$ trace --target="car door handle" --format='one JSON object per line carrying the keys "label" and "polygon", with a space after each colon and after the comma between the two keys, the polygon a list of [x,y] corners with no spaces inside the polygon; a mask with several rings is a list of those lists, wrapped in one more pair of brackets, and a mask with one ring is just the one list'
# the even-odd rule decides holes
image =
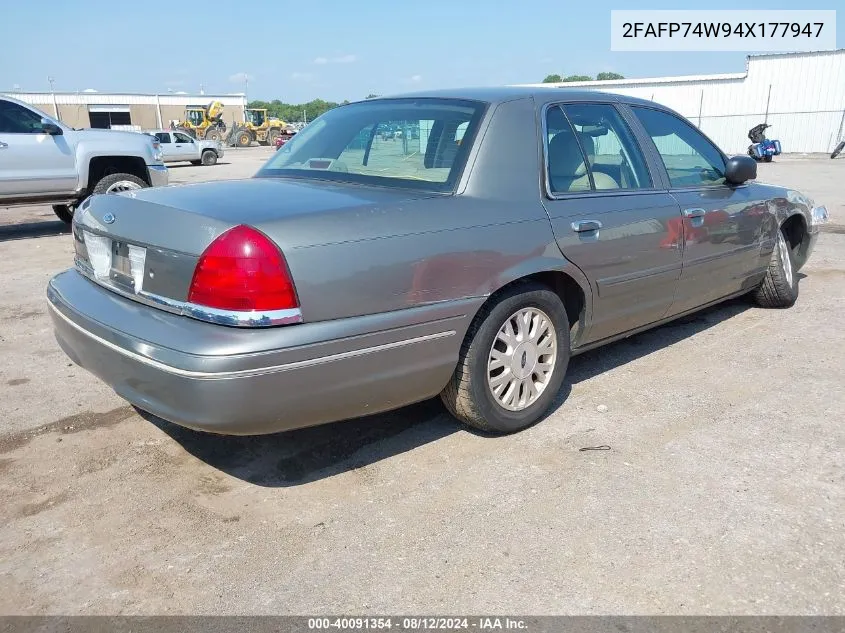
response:
{"label": "car door handle", "polygon": [[706,214],[706,210],[703,208],[689,208],[683,210],[683,215],[688,218],[698,218],[702,217]]}
{"label": "car door handle", "polygon": [[597,231],[602,227],[602,223],[598,221],[594,220],[581,220],[583,221],[572,222],[571,227],[573,231],[578,232],[582,232]]}

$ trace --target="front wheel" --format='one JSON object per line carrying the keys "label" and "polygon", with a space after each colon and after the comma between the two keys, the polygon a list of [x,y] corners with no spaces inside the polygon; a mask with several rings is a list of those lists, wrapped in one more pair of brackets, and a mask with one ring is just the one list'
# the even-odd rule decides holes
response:
{"label": "front wheel", "polygon": [[560,389],[569,361],[569,323],[565,309],[558,295],[539,283],[525,283],[514,286],[503,292],[496,302],[483,308],[470,327],[461,349],[458,364],[450,381],[441,394],[441,398],[452,415],[471,426],[484,431],[499,433],[510,433],[524,429],[536,423],[546,412]]}
{"label": "front wheel", "polygon": [[211,166],[216,164],[217,160],[217,155],[214,151],[210,150],[205,150],[202,154],[201,161],[203,166]]}
{"label": "front wheel", "polygon": [[252,137],[248,131],[240,131],[236,136],[236,142],[237,146],[242,148],[249,147],[252,141]]}
{"label": "front wheel", "polygon": [[765,278],[753,293],[753,298],[759,306],[767,308],[784,308],[791,307],[796,302],[798,295],[798,285],[794,267],[792,253],[783,231],[779,230],[777,235],[776,242]]}
{"label": "front wheel", "polygon": [[62,221],[68,224],[71,224],[73,219],[74,213],[74,208],[68,205],[53,205],[52,208],[56,216]]}

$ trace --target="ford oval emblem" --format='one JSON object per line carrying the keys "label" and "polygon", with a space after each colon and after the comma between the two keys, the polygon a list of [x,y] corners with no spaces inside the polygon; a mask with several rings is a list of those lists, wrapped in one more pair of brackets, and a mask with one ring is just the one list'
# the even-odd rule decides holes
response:
{"label": "ford oval emblem", "polygon": [[102,219],[105,224],[110,224],[114,223],[116,218],[115,217],[112,213],[107,213],[103,215]]}

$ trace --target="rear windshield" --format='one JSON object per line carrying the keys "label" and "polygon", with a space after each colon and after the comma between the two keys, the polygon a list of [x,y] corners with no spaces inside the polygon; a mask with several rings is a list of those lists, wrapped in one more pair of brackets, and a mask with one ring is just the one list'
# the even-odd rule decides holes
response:
{"label": "rear windshield", "polygon": [[448,192],[452,191],[464,165],[485,107],[483,103],[462,100],[425,98],[421,99],[392,99],[356,103],[330,110],[307,126],[277,151],[258,173],[259,177],[296,177]]}

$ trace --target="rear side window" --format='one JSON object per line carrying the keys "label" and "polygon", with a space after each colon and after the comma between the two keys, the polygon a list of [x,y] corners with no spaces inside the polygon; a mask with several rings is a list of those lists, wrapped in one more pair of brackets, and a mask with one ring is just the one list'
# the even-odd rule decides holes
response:
{"label": "rear side window", "polygon": [[699,187],[725,184],[725,161],[718,149],[691,124],[672,114],[658,110],[633,105],[631,108],[653,141],[667,171],[672,187]]}
{"label": "rear side window", "polygon": [[591,190],[601,191],[652,188],[652,182],[642,154],[630,130],[616,109],[611,104],[571,104],[550,108],[547,113],[549,180],[551,192],[566,193]]}
{"label": "rear side window", "polygon": [[474,140],[486,104],[473,101],[452,99],[420,98],[416,99],[382,99],[346,105],[327,112],[297,134],[269,159],[258,175],[269,176],[301,177],[438,191],[452,191]]}

